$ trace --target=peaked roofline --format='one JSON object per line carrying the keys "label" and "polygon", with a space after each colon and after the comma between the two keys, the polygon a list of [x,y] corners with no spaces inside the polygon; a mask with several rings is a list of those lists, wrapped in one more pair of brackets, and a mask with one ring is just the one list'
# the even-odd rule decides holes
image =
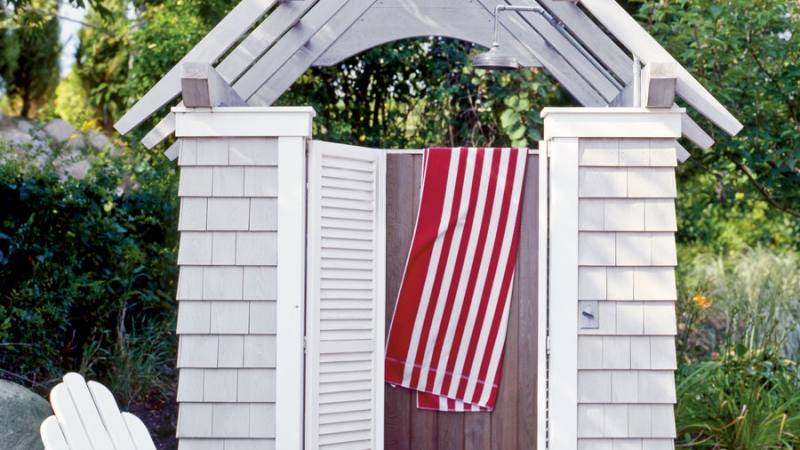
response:
{"label": "peaked roofline", "polygon": [[[331,64],[364,50],[367,46],[416,35],[451,35],[458,26],[458,37],[483,46],[490,42],[491,22],[496,4],[507,4],[501,0],[452,0],[431,4],[426,0],[397,0],[389,5],[373,0],[243,0],[114,125],[120,133],[126,134],[180,94],[181,65],[186,62],[212,63],[223,79],[248,103],[255,106],[269,106],[312,65]],[[628,96],[633,83],[632,59],[614,40],[619,41],[646,63],[671,62],[678,67],[676,93],[695,109],[729,134],[736,135],[743,125],[621,7],[613,0],[580,0],[592,18],[574,2],[561,0],[510,0],[511,4],[535,4],[544,8],[551,18],[523,12],[504,15],[501,23],[502,43],[522,61],[539,62],[581,105],[594,107],[617,105]],[[151,148],[174,132],[174,115],[169,113],[143,139],[143,144]],[[684,135],[702,148],[710,147],[714,140],[685,113],[682,120]],[[607,35],[595,20],[612,35]]]}

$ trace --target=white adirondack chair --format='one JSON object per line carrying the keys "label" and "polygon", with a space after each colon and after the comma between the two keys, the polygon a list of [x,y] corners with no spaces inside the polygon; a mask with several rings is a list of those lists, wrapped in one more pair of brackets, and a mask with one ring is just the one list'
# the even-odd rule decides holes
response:
{"label": "white adirondack chair", "polygon": [[76,373],[67,373],[60,384],[51,390],[50,399],[55,415],[44,420],[40,428],[40,433],[46,450],[155,450],[155,446],[145,426],[139,418],[127,412],[120,412],[112,393],[103,385],[92,381],[86,382],[82,376]]}

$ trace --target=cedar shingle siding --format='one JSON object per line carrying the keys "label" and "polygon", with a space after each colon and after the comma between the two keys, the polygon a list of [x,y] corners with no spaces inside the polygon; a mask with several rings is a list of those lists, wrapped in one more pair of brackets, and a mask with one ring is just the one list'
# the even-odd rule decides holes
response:
{"label": "cedar shingle siding", "polygon": [[676,333],[675,302],[677,298],[674,267],[677,263],[674,233],[676,229],[675,209],[676,185],[675,179],[676,143],[669,139],[580,139],[579,196],[579,301],[598,301],[599,329],[579,329],[578,350],[578,448],[582,450],[672,450],[675,435],[674,406],[676,399],[674,376],[676,362],[674,337]]}
{"label": "cedar shingle siding", "polygon": [[178,262],[180,269],[177,297],[179,304],[177,331],[179,338],[178,368],[180,372],[178,393],[179,415],[177,430],[181,450],[274,449],[275,443],[277,230],[277,139],[261,138],[185,138],[180,141],[179,163],[180,169],[179,194],[181,198],[179,228],[181,232]]}

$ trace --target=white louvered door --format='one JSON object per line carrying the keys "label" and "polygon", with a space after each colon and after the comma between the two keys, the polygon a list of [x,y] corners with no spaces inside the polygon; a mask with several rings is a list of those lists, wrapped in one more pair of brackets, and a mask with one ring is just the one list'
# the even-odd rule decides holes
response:
{"label": "white louvered door", "polygon": [[306,327],[306,449],[383,449],[383,379],[385,284],[385,151],[317,141],[310,141],[308,164],[308,221]]}

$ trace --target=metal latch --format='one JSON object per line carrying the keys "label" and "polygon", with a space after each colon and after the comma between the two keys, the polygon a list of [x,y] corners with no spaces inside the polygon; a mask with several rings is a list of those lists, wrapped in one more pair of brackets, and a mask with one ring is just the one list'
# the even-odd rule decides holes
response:
{"label": "metal latch", "polygon": [[579,319],[580,329],[599,329],[599,301],[581,301],[579,304]]}

